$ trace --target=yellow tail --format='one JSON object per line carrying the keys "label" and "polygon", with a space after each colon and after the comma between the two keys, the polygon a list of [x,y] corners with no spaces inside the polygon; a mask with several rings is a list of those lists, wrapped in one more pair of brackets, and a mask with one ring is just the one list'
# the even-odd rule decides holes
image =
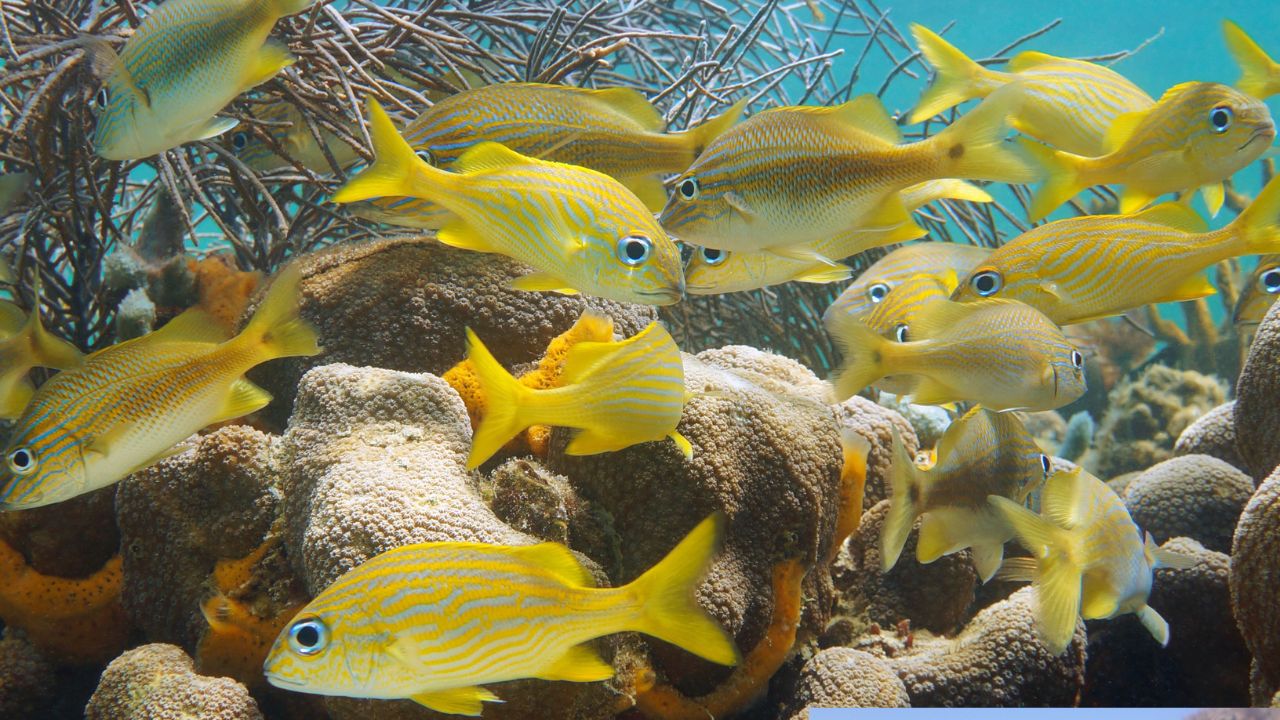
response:
{"label": "yellow tail", "polygon": [[1080,178],[1079,163],[1086,158],[1052,148],[1027,138],[1019,138],[1020,147],[1042,168],[1044,181],[1033,197],[1028,214],[1030,222],[1036,222],[1045,218],[1058,207],[1067,202],[1088,186]]}
{"label": "yellow tail", "polygon": [[719,511],[701,522],[663,559],[628,586],[640,604],[642,616],[636,630],[676,645],[700,657],[722,665],[736,665],[741,659],[731,636],[696,603],[695,592],[711,560],[721,545],[725,518]]}
{"label": "yellow tail", "polygon": [[748,102],[744,99],[733,104],[727,111],[716,117],[705,121],[696,127],[675,133],[670,133],[686,139],[691,145],[692,153],[695,158],[701,154],[710,143],[734,125],[740,118]]}
{"label": "yellow tail", "polygon": [[1042,640],[1052,653],[1059,654],[1065,651],[1074,633],[1081,608],[1082,570],[1073,546],[1073,538],[1069,531],[1058,528],[1045,519],[1019,504],[1004,497],[992,495],[987,499],[1010,525],[1023,545],[1028,548],[1037,559],[1035,590],[1037,597],[1037,628]]}
{"label": "yellow tail", "polygon": [[1238,238],[1243,244],[1243,254],[1270,254],[1280,252],[1280,177],[1271,179],[1244,211],[1231,223],[1231,227],[1236,229]]}
{"label": "yellow tail", "polygon": [[438,201],[438,196],[445,195],[456,175],[433,167],[418,157],[413,149],[403,138],[379,103],[370,96],[366,101],[369,118],[369,128],[376,160],[368,167],[349,180],[332,196],[331,201],[337,203],[347,203],[374,198],[408,196]]}
{"label": "yellow tail", "polygon": [[467,351],[485,399],[484,414],[474,432],[472,448],[468,461],[468,469],[479,467],[529,424],[522,420],[520,411],[533,391],[522,385],[500,364],[474,332],[467,328]]}
{"label": "yellow tail", "polygon": [[1223,20],[1223,29],[1228,50],[1241,68],[1241,76],[1235,84],[1241,91],[1258,99],[1265,99],[1280,90],[1276,81],[1280,79],[1280,69],[1262,48],[1237,25],[1229,20]]}
{"label": "yellow tail", "polygon": [[831,320],[830,329],[832,335],[843,351],[844,360],[838,373],[833,380],[837,401],[842,402],[886,375],[885,366],[885,354],[890,348],[890,342],[876,333],[855,316],[843,312]]}
{"label": "yellow tail", "polygon": [[919,469],[903,444],[895,426],[892,430],[893,441],[890,474],[890,507],[883,526],[880,542],[882,572],[888,572],[896,565],[919,512],[919,502],[924,496],[926,476]]}
{"label": "yellow tail", "polygon": [[1019,100],[1015,96],[1005,92],[996,92],[971,111],[929,140],[942,162],[936,177],[957,178],[1015,183],[1030,182],[1039,178],[1041,174],[1035,166],[1004,141],[1007,131],[1006,120]]}
{"label": "yellow tail", "polygon": [[920,123],[954,106],[971,99],[984,96],[990,92],[990,87],[979,81],[992,77],[1000,77],[1004,74],[987,70],[935,33],[919,24],[913,24],[910,29],[924,57],[936,70],[936,78],[933,83],[922,95],[909,120],[911,124]]}
{"label": "yellow tail", "polygon": [[302,275],[296,266],[290,265],[279,272],[274,279],[264,299],[243,331],[230,342],[251,344],[259,347],[260,362],[277,358],[297,356],[312,356],[321,352],[314,327],[298,315],[299,286]]}

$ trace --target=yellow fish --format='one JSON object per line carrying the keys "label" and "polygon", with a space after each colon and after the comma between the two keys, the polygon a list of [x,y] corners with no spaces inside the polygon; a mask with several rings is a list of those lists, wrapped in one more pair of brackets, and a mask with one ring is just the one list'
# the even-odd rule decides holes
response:
{"label": "yellow fish", "polygon": [[1208,209],[1215,215],[1224,202],[1222,182],[1263,154],[1277,134],[1267,105],[1226,85],[1190,81],[1170,88],[1152,109],[1119,115],[1107,132],[1107,153],[1093,158],[1060,151],[1023,138],[1022,145],[1045,169],[1048,177],[1033,198],[1028,218],[1038,221],[1088,187],[1101,184],[1124,184],[1119,210],[1125,214],[1140,210],[1162,194],[1202,189]]}
{"label": "yellow fish", "polygon": [[899,342],[907,342],[916,338],[910,329],[927,309],[931,303],[948,300],[958,283],[958,275],[949,269],[938,275],[919,275],[906,279],[893,289],[861,319],[866,326],[880,335],[892,338]]}
{"label": "yellow fish", "polygon": [[[833,262],[871,248],[900,241],[902,236],[897,227],[852,231],[825,241],[805,246],[817,256],[817,261],[783,256],[768,252],[738,252],[708,248],[697,248],[685,271],[687,291],[691,294],[715,294],[756,289],[791,281],[822,283],[846,279],[851,271],[847,266]],[[901,191],[902,204],[911,212],[939,199],[955,199],[973,202],[992,202],[991,196],[983,190],[964,181],[946,179],[924,182]]]}
{"label": "yellow fish", "polygon": [[1078,618],[1103,619],[1133,612],[1161,646],[1168,644],[1168,625],[1147,603],[1155,567],[1189,568],[1195,560],[1158,548],[1148,533],[1144,538],[1118,495],[1107,485],[1080,468],[1056,473],[1047,480],[1041,495],[1041,516],[1024,507],[1020,500],[996,495],[989,497],[990,508],[999,513],[1034,557],[1009,559],[999,573],[1002,579],[1034,581],[1037,598],[1037,628],[1044,643],[1054,654],[1062,653],[1070,642]]}
{"label": "yellow fish", "polygon": [[842,315],[861,316],[869,312],[902,282],[918,275],[928,275],[941,279],[950,271],[962,277],[991,254],[990,248],[946,242],[919,242],[899,247],[871,265],[854,280],[829,307],[824,314],[824,323],[830,332],[832,319]]}
{"label": "yellow fish", "polygon": [[[736,122],[746,102],[740,101],[723,114],[688,131],[664,132],[664,118],[642,94],[630,88],[591,89],[536,83],[499,83],[465,90],[441,100],[404,128],[403,137],[420,156],[438,168],[449,169],[470,148],[482,142],[497,142],[525,156],[592,169],[615,178],[630,189],[651,209],[660,210],[668,198],[660,175],[685,171],[708,143]],[[448,213],[429,199],[417,197],[391,197],[372,201],[358,210],[359,215],[386,223],[426,229],[440,229],[449,220]]]}
{"label": "yellow fish", "polygon": [[818,243],[857,229],[898,228],[902,240],[921,236],[898,191],[931,180],[949,178],[1026,182],[1037,177],[1034,168],[1004,143],[1004,121],[1010,109],[1009,99],[991,98],[932,138],[904,145],[899,128],[876,97],[868,95],[836,107],[789,107],[766,110],[738,124],[711,142],[693,165],[676,180],[675,190],[662,213],[661,224],[683,242],[717,249],[748,252],[768,249],[787,257],[814,258],[812,250],[791,250],[786,247]]}
{"label": "yellow fish", "polygon": [[1021,503],[1046,479],[1052,464],[1014,413],[995,413],[977,406],[947,427],[936,448],[936,462],[927,469],[920,468],[907,452],[895,428],[893,432],[893,454],[890,467],[891,505],[881,535],[882,569],[887,573],[897,562],[916,518],[923,516],[917,544],[917,560],[923,564],[970,547],[976,569],[984,583],[1001,567],[1004,543],[1014,537],[1014,531],[988,500],[993,494]]}
{"label": "yellow fish", "polygon": [[924,94],[910,117],[911,124],[922,122],[962,102],[987,96],[999,89],[1008,87],[1017,100],[1009,122],[1018,131],[1065,151],[1089,157],[1106,154],[1105,136],[1114,119],[1125,113],[1147,110],[1155,101],[1121,74],[1097,64],[1030,51],[1021,52],[1010,61],[1005,72],[985,68],[925,27],[913,23],[911,30],[924,57],[937,69],[937,79]]}
{"label": "yellow fish", "polygon": [[1271,255],[1262,257],[1239,296],[1233,316],[1234,325],[1258,325],[1280,294],[1280,256]]}
{"label": "yellow fish", "polygon": [[834,381],[837,398],[842,401],[887,376],[895,376],[895,387],[901,389],[902,376],[917,376],[911,388],[912,402],[937,405],[966,401],[981,404],[993,410],[1047,410],[1059,408],[1079,398],[1085,392],[1084,358],[1055,324],[1034,308],[1015,301],[994,301],[975,306],[947,301],[928,304],[917,315],[913,324],[904,330],[907,343],[884,338],[857,318],[845,315],[833,320],[833,337],[844,350],[845,359]]}
{"label": "yellow fish", "polygon": [[724,519],[718,512],[697,525],[665,558],[627,586],[596,589],[591,574],[565,546],[553,542],[519,547],[465,542],[420,543],[392,549],[345,573],[307,605],[277,639],[263,667],[270,684],[298,692],[366,698],[407,698],[441,713],[481,715],[483,702],[502,702],[482,685],[526,678],[593,683],[611,678],[615,672],[587,642],[601,636],[630,631],[652,635],[721,665],[738,663],[739,653],[726,632],[698,606],[693,593],[720,543]]}
{"label": "yellow fish", "polygon": [[515,380],[497,361],[474,333],[468,329],[468,354],[487,399],[486,413],[475,431],[468,467],[478,467],[521,431],[533,425],[553,425],[580,429],[564,450],[569,455],[584,455],[615,451],[643,442],[672,438],[686,458],[693,456],[691,444],[676,431],[685,401],[683,362],[678,348],[668,332],[655,322],[633,337],[619,342],[579,342],[570,347],[564,358],[559,387],[544,389],[529,388]]}
{"label": "yellow fish", "polygon": [[166,0],[145,17],[118,55],[103,41],[92,46],[95,64],[105,67],[106,83],[97,100],[100,110],[94,137],[95,151],[108,160],[127,160],[147,157],[192,141],[211,138],[234,128],[238,121],[214,116],[239,94],[266,81],[296,60],[281,41],[267,38],[278,19],[307,9],[315,0]]}
{"label": "yellow fish", "polygon": [[368,100],[376,162],[346,183],[331,200],[342,203],[377,197],[412,195],[427,198],[448,209],[456,217],[436,235],[443,244],[476,251],[500,253],[531,266],[538,271],[513,280],[513,288],[530,291],[581,292],[602,298],[652,305],[667,305],[680,301],[685,286],[679,250],[637,197],[611,177],[589,169],[528,158],[496,143],[484,143],[471,148],[453,166],[455,173],[436,169],[414,154],[375,99]]}
{"label": "yellow fish", "polygon": [[11,420],[20,416],[34,393],[34,387],[26,375],[33,367],[45,367],[65,370],[81,364],[82,354],[75,346],[49,333],[43,326],[38,310],[33,310],[28,317],[15,304],[0,300],[0,419]]}
{"label": "yellow fish", "polygon": [[1200,215],[1181,203],[1165,203],[1134,215],[1103,215],[1072,218],[1034,227],[996,250],[963,280],[951,298],[963,302],[990,298],[1014,299],[1035,307],[1061,326],[1122,314],[1148,304],[1190,300],[1211,295],[1217,292],[1201,271],[1234,256],[1280,252],[1280,182],[1273,180],[1236,219],[1221,229],[1208,231]]}
{"label": "yellow fish", "polygon": [[1237,25],[1229,20],[1223,20],[1223,29],[1228,49],[1241,68],[1241,76],[1235,85],[1243,92],[1258,99],[1266,99],[1280,92],[1280,66],[1251,38]]}
{"label": "yellow fish", "polygon": [[[323,148],[315,139],[297,108],[291,103],[281,100],[270,105],[254,107],[253,116],[272,124],[263,127],[268,135],[292,158],[308,169],[318,174],[334,173],[334,169],[325,155],[324,148],[328,149],[340,169],[344,169],[361,159],[357,151],[330,131],[317,127],[324,144]],[[271,145],[246,128],[240,128],[230,135],[231,148],[237,157],[252,169],[262,172],[294,167],[290,161],[276,152]]]}
{"label": "yellow fish", "polygon": [[62,371],[40,387],[16,424],[4,452],[5,466],[0,472],[0,509],[25,509],[63,501],[111,484],[167,455],[177,443],[209,425],[247,415],[269,404],[271,395],[242,377],[249,369],[274,358],[318,354],[314,330],[296,315],[299,274],[288,268],[279,275],[256,313],[239,336],[226,340],[221,324],[200,310],[189,310],[149,335],[106,348],[85,358],[79,367]]}

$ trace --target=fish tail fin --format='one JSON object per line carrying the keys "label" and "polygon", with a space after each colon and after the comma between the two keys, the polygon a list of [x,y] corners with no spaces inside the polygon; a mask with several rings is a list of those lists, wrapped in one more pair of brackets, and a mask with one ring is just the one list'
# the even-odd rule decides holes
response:
{"label": "fish tail fin", "polygon": [[466,332],[467,342],[467,356],[473,367],[485,401],[484,414],[474,430],[472,447],[468,460],[468,469],[474,469],[484,463],[528,425],[522,421],[520,410],[527,404],[527,398],[531,390],[520,384],[496,359],[472,329],[468,328]]}
{"label": "fish tail fin", "polygon": [[1053,525],[1048,521],[1020,504],[1006,498],[992,495],[987,499],[1010,525],[1019,539],[1037,558],[1037,570],[1035,584],[1037,599],[1037,627],[1042,640],[1052,653],[1059,654],[1065,651],[1074,633],[1081,606],[1082,570],[1073,547],[1071,533]]}
{"label": "fish tail fin", "polygon": [[848,314],[842,314],[832,320],[832,333],[843,350],[844,358],[840,371],[833,380],[837,399],[842,402],[885,375],[885,354],[890,349],[889,342],[876,333],[857,318]]}
{"label": "fish tail fin", "polygon": [[698,656],[721,665],[736,665],[742,657],[727,632],[697,604],[695,592],[710,562],[722,543],[725,520],[723,513],[717,512],[703,520],[664,558],[627,587],[639,603],[641,617],[636,630],[681,647]]}
{"label": "fish tail fin", "polygon": [[1247,34],[1231,20],[1223,20],[1223,30],[1228,50],[1241,69],[1241,75],[1235,84],[1241,91],[1256,98],[1264,99],[1275,91],[1269,88],[1269,79],[1276,64],[1268,54]]}
{"label": "fish tail fin", "polygon": [[996,181],[1010,183],[1030,182],[1041,177],[1035,165],[1004,140],[1007,132],[1006,120],[1018,101],[1015,96],[1004,92],[996,92],[930,140],[941,160],[939,177],[944,177]]}
{"label": "fish tail fin", "polygon": [[919,503],[924,494],[926,477],[918,468],[903,444],[897,429],[892,427],[892,457],[889,477],[891,494],[889,511],[884,521],[880,545],[883,572],[887,572],[896,565],[915,521],[919,514]]}
{"label": "fish tail fin", "polygon": [[1280,252],[1280,182],[1272,178],[1249,205],[1231,224],[1237,229],[1239,239],[1243,242],[1248,254],[1268,254]]}
{"label": "fish tail fin", "polygon": [[259,347],[260,363],[270,359],[297,356],[312,356],[321,352],[316,332],[312,325],[300,317],[298,304],[301,273],[296,266],[291,265],[280,271],[274,279],[264,299],[242,332],[232,342],[253,344]]}
{"label": "fish tail fin", "polygon": [[1019,138],[1019,145],[1042,171],[1044,181],[1034,194],[1028,216],[1033,223],[1046,217],[1055,209],[1068,201],[1086,187],[1080,177],[1079,164],[1081,157],[1057,150],[1027,138]]}
{"label": "fish tail fin", "polygon": [[986,94],[980,84],[979,79],[991,73],[934,32],[918,24],[911,24],[911,31],[923,56],[936,69],[936,78],[931,86],[925,90],[908,120],[912,124],[919,123],[963,102]]}
{"label": "fish tail fin", "polygon": [[732,105],[728,110],[716,117],[709,119],[690,129],[676,133],[670,133],[685,139],[690,144],[694,157],[700,155],[710,143],[734,125],[740,118],[747,104],[747,99],[742,99]]}
{"label": "fish tail fin", "polygon": [[398,131],[390,118],[376,99],[369,97],[366,101],[369,119],[369,128],[375,159],[373,163],[345,183],[331,198],[332,203],[346,203],[382,197],[403,196],[423,197],[432,200],[448,186],[454,174],[433,167],[419,158],[413,149]]}

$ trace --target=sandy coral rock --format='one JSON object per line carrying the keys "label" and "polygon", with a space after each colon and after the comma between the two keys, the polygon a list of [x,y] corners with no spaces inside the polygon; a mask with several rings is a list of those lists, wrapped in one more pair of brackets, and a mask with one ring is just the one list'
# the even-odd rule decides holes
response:
{"label": "sandy coral rock", "polygon": [[719,348],[706,350],[698,354],[699,360],[723,369],[732,371],[771,392],[808,398],[816,402],[827,404],[833,399],[833,392],[829,384],[821,380],[809,369],[797,361],[787,357],[744,345],[730,345]]}
{"label": "sandy coral rock", "polygon": [[905,686],[885,660],[865,652],[845,647],[836,647],[821,651],[808,661],[802,670],[793,701],[793,706],[803,708],[791,716],[791,720],[807,720],[809,707],[836,708],[903,708],[911,706]]}
{"label": "sandy coral rock", "polygon": [[[1231,597],[1237,624],[1256,665],[1252,696],[1260,701],[1280,690],[1280,604],[1275,601],[1280,595],[1280,470],[1265,480],[1246,506],[1237,524],[1231,556],[1230,577]],[[1274,319],[1276,312],[1274,306],[1268,317]]]}
{"label": "sandy coral rock", "polygon": [[1219,406],[1202,416],[1184,430],[1175,443],[1174,456],[1197,454],[1208,455],[1219,459],[1247,473],[1249,469],[1238,449],[1236,442],[1235,417],[1235,400]]}
{"label": "sandy coral rock", "polygon": [[1270,309],[1259,326],[1238,379],[1236,390],[1237,399],[1234,416],[1238,448],[1254,479],[1260,481],[1269,475],[1280,463],[1280,444],[1276,440],[1280,435],[1280,404],[1276,400],[1280,395],[1280,343],[1280,303],[1276,303]]}
{"label": "sandy coral rock", "polygon": [[244,425],[231,425],[195,439],[186,450],[128,477],[120,485],[117,501],[117,515],[122,534],[124,581],[122,598],[127,613],[152,641],[176,643],[193,651],[206,625],[199,604],[210,594],[207,581],[218,560],[244,557],[261,544],[277,514],[279,495],[272,457],[274,438]]}
{"label": "sandy coral rock", "polygon": [[1137,378],[1127,379],[1117,385],[1109,395],[1109,406],[1097,432],[1093,472],[1100,477],[1109,478],[1135,470],[1143,470],[1172,456],[1175,439],[1197,419],[1223,403],[1226,390],[1218,379],[1190,370],[1183,371],[1161,365],[1150,365]]}
{"label": "sandy coral rock", "polygon": [[34,718],[46,716],[55,699],[56,681],[54,668],[26,639],[15,634],[12,629],[7,629],[0,641],[0,718]]}
{"label": "sandy coral rock", "polygon": [[317,328],[324,351],[315,357],[282,359],[256,370],[250,375],[277,398],[266,412],[281,427],[289,414],[298,382],[306,370],[326,364],[341,363],[414,372],[443,373],[465,356],[465,327],[473,328],[500,361],[508,365],[537,360],[552,339],[569,328],[587,308],[611,317],[622,337],[633,335],[657,317],[653,308],[573,295],[519,291],[508,288],[506,282],[527,272],[528,268],[500,255],[458,251],[425,238],[342,244],[297,259],[301,272],[301,315]]}
{"label": "sandy coral rock", "polygon": [[1079,623],[1073,640],[1063,654],[1053,655],[1038,639],[1034,621],[1035,599],[1031,588],[1024,588],[977,614],[956,638],[923,638],[917,634],[913,648],[887,660],[903,682],[913,707],[980,707],[1074,706],[1083,685],[1085,660],[1083,623]]}
{"label": "sandy coral rock", "polygon": [[85,711],[86,720],[259,720],[263,717],[256,703],[244,686],[229,678],[211,678],[196,674],[191,658],[180,648],[165,644],[149,644],[126,652],[108,665]]}
{"label": "sandy coral rock", "polygon": [[881,392],[876,404],[899,413],[911,426],[918,440],[919,447],[930,448],[935,446],[951,423],[951,417],[945,408],[936,406],[915,404],[907,402],[901,397]]}
{"label": "sandy coral rock", "polygon": [[74,578],[87,576],[100,568],[116,553],[120,541],[114,510],[116,488],[112,486],[52,505],[20,511],[0,513],[0,539],[22,553],[34,569],[43,574]]}
{"label": "sandy coral rock", "polygon": [[864,510],[889,497],[889,473],[892,457],[892,430],[896,428],[908,453],[914,456],[920,449],[928,447],[920,443],[911,424],[899,413],[860,396],[854,396],[834,407],[840,427],[851,429],[870,441],[863,505]]}
{"label": "sandy coral rock", "polygon": [[1186,455],[1169,459],[1152,467],[1130,482],[1124,496],[1126,506],[1139,527],[1152,534],[1158,543],[1181,536],[1194,538],[1211,550],[1230,553],[1233,533],[1240,514],[1255,489],[1251,478],[1228,463],[1207,455]]}

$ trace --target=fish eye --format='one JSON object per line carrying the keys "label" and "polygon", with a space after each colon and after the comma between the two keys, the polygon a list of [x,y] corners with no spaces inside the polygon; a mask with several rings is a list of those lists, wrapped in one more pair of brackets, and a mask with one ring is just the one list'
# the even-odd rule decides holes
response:
{"label": "fish eye", "polygon": [[1230,127],[1233,117],[1233,112],[1228,106],[1217,106],[1212,109],[1209,114],[1209,118],[1213,132],[1221,134],[1225,132]]}
{"label": "fish eye", "polygon": [[329,642],[329,631],[326,624],[318,618],[308,618],[291,624],[289,631],[289,645],[296,653],[306,656],[314,655],[323,651]]}
{"label": "fish eye", "polygon": [[234,150],[238,151],[242,150],[247,146],[248,140],[247,132],[239,131],[232,135],[232,142]]}
{"label": "fish eye", "polygon": [[35,469],[36,463],[35,458],[32,452],[25,448],[17,448],[10,453],[7,458],[7,463],[9,468],[14,474],[23,475],[30,473]]}
{"label": "fish eye", "polygon": [[1275,294],[1280,293],[1280,267],[1269,269],[1262,273],[1259,279],[1259,286],[1262,291],[1269,294]]}
{"label": "fish eye", "polygon": [[426,149],[415,150],[415,154],[419,159],[428,164],[434,165],[433,157],[430,151]]}
{"label": "fish eye", "polygon": [[105,110],[109,103],[109,93],[107,87],[103,86],[96,92],[94,99],[94,105],[101,110]]}
{"label": "fish eye", "polygon": [[696,177],[690,177],[681,182],[678,188],[678,191],[681,197],[686,200],[693,200],[698,196],[700,189],[700,184]]}
{"label": "fish eye", "polygon": [[883,300],[889,291],[888,285],[884,283],[876,283],[868,287],[867,293],[869,300],[873,303],[878,303]]}
{"label": "fish eye", "polygon": [[703,261],[710,266],[718,266],[725,262],[729,254],[728,252],[720,249],[708,248],[700,248],[700,253]]}
{"label": "fish eye", "polygon": [[908,325],[904,323],[899,323],[895,328],[895,337],[898,342],[908,342]]}
{"label": "fish eye", "polygon": [[1040,456],[1040,461],[1043,472],[1046,476],[1050,474],[1052,470],[1052,463],[1050,458],[1046,455],[1042,453]]}
{"label": "fish eye", "polygon": [[652,250],[653,244],[649,238],[641,235],[628,235],[618,241],[616,250],[618,259],[625,265],[633,267],[641,265],[649,259]]}
{"label": "fish eye", "polygon": [[1084,366],[1084,356],[1077,350],[1072,350],[1071,357],[1071,362],[1073,367],[1078,370],[1082,370]]}
{"label": "fish eye", "polygon": [[998,292],[1002,286],[1002,280],[1001,276],[997,271],[991,270],[985,270],[975,274],[970,281],[970,285],[977,294],[982,297],[988,297]]}

